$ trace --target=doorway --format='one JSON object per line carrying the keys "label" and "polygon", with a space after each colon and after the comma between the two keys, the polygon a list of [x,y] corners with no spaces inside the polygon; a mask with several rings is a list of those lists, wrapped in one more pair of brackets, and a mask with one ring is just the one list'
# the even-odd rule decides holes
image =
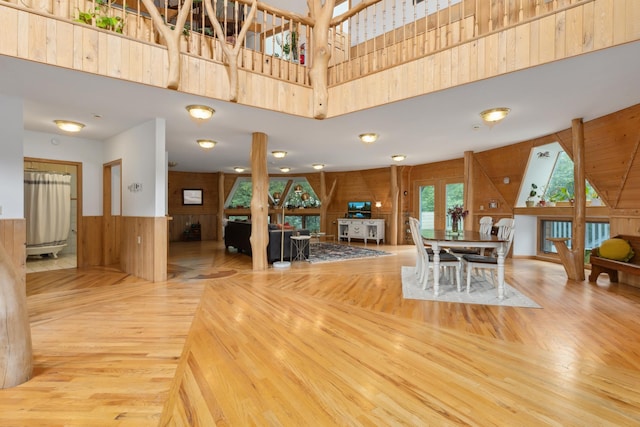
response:
{"label": "doorway", "polygon": [[[28,255],[26,261],[26,269],[27,273],[73,268],[77,268],[82,253],[77,243],[81,241],[82,203],[82,164],[78,162],[72,162],[56,160],[32,158],[24,158],[24,165],[25,177],[39,173],[47,174],[51,176],[64,176],[70,178],[69,183],[70,191],[65,192],[64,203],[68,203],[68,217],[61,221],[67,227],[66,238],[60,240],[52,250],[45,249],[39,250],[35,244],[34,249],[28,250]],[[32,220],[27,214],[27,194],[25,189],[25,211],[26,225],[28,230]],[[48,227],[45,222],[44,227]]]}

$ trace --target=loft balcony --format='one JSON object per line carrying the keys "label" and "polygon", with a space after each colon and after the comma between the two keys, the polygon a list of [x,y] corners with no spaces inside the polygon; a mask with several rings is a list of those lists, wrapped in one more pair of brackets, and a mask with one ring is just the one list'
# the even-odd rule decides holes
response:
{"label": "loft balcony", "polygon": [[[351,102],[330,102],[327,118],[472,82],[640,39],[640,12],[632,1],[574,0],[528,0],[507,2],[502,0],[404,0],[393,2],[351,2],[351,10],[336,10],[329,26],[328,43],[331,55],[327,70],[327,83],[330,100],[334,91],[362,92],[364,88],[393,84],[394,91],[377,90],[374,96],[359,96]],[[314,61],[314,23],[308,16],[283,10],[261,3],[251,20],[249,0],[211,2],[210,6],[222,31],[217,34],[211,15],[201,0],[180,3],[176,0],[155,0],[154,7],[161,17],[160,25],[173,28],[182,9],[189,8],[180,37],[180,72],[178,90],[227,101],[230,90],[224,48],[238,45],[239,103],[311,117],[307,102],[299,102],[312,97],[308,70]],[[28,2],[12,0],[0,3],[0,18],[5,36],[0,41],[0,54],[161,87],[167,86],[167,43],[143,2],[75,0]],[[271,91],[284,92],[299,101],[294,104],[263,96]],[[260,94],[243,89],[260,84]],[[418,77],[411,80],[401,77],[411,72]],[[246,36],[240,39],[242,26],[247,25]]]}

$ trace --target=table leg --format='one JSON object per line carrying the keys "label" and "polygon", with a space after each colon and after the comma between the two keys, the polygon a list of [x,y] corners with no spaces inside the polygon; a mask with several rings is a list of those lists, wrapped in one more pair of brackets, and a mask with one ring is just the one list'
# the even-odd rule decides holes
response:
{"label": "table leg", "polygon": [[[433,259],[433,268],[434,290],[434,296],[438,296],[439,292],[440,268],[439,269],[440,257],[439,255],[440,251],[438,243],[432,244],[432,249],[434,254]],[[425,281],[425,289],[427,283]]]}
{"label": "table leg", "polygon": [[504,299],[504,278],[505,274],[504,270],[505,254],[505,244],[500,244],[497,249],[497,253],[498,257],[497,261],[498,283],[498,295],[499,299]]}

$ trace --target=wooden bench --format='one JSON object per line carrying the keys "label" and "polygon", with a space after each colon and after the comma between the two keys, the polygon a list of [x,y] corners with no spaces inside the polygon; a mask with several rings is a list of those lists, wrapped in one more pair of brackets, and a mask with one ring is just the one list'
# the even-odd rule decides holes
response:
{"label": "wooden bench", "polygon": [[589,282],[596,282],[598,277],[602,273],[607,273],[611,282],[618,283],[618,271],[635,275],[640,275],[640,236],[622,235],[618,235],[613,238],[621,238],[629,242],[635,254],[632,259],[627,262],[618,261],[600,257],[598,253],[598,248],[594,248],[591,253],[590,259],[591,267],[591,273],[589,277]]}

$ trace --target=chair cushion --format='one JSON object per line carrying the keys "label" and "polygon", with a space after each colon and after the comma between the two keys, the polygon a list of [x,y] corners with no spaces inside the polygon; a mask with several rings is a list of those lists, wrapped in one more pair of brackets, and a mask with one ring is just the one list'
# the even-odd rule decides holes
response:
{"label": "chair cushion", "polygon": [[451,253],[460,254],[478,254],[478,250],[477,249],[465,248],[450,248],[449,252]]}
{"label": "chair cushion", "polygon": [[634,252],[632,249],[630,244],[626,240],[619,238],[613,238],[605,241],[600,245],[599,250],[599,256],[604,258],[627,262],[634,256]]}
{"label": "chair cushion", "polygon": [[[444,262],[451,261],[458,261],[458,258],[453,255],[450,254],[445,252],[440,252],[440,261]],[[429,254],[429,259],[432,263],[434,255],[434,254],[430,253],[432,254]]]}
{"label": "chair cushion", "polygon": [[495,264],[497,264],[497,258],[489,256],[467,254],[462,257],[465,261],[473,263]]}

